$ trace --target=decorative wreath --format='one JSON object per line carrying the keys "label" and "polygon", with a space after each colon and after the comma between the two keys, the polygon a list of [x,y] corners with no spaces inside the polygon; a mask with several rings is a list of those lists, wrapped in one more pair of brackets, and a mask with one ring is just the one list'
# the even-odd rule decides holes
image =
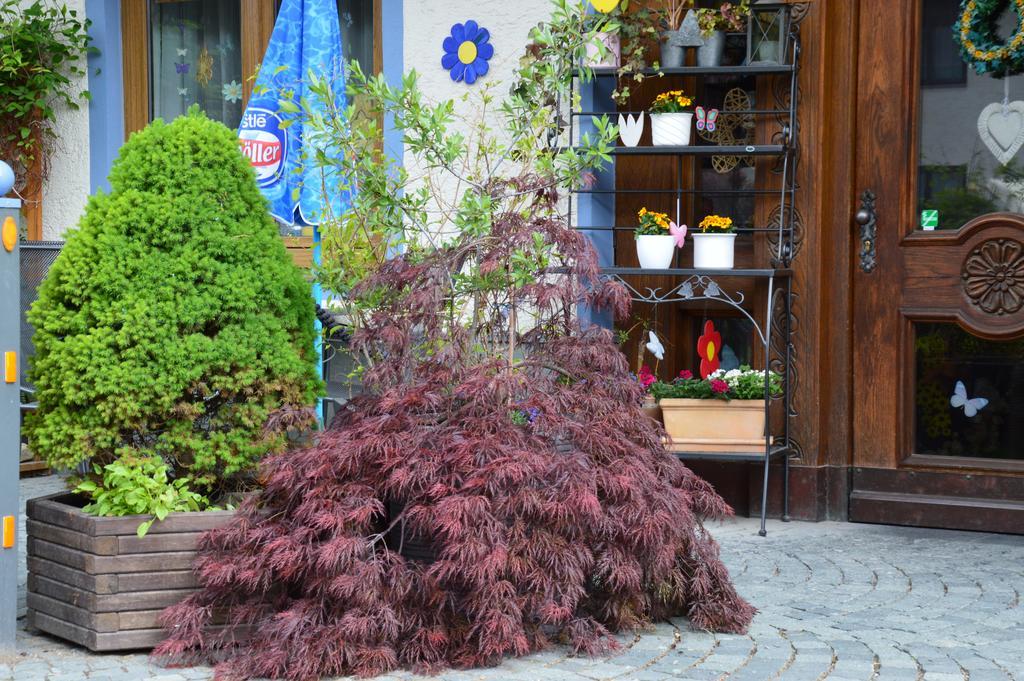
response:
{"label": "decorative wreath", "polygon": [[[963,0],[960,17],[954,28],[955,36],[960,45],[963,58],[980,75],[988,73],[998,78],[1024,72],[1024,6],[1024,0]],[[1007,43],[1003,43],[998,34],[998,19],[1010,4],[1016,13],[1018,22],[1017,30]]]}

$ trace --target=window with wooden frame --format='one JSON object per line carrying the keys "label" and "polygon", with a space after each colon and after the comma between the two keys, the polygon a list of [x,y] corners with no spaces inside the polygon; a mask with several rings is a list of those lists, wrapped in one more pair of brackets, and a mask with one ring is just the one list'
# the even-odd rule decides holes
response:
{"label": "window with wooden frame", "polygon": [[[198,104],[210,117],[236,128],[250,96],[254,77],[271,35],[280,0],[122,0],[122,27],[125,127],[126,137],[158,117],[168,120],[182,114],[193,104]],[[339,14],[345,58],[357,60],[365,71],[376,73],[382,71],[381,26],[381,0],[338,0]]]}

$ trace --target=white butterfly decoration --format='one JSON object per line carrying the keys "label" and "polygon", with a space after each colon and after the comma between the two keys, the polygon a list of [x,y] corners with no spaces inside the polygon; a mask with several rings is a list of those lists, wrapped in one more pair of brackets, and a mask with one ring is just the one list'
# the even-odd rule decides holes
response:
{"label": "white butterfly decoration", "polygon": [[649,334],[650,341],[646,344],[646,348],[659,360],[663,360],[665,348],[657,336],[654,331],[650,331]]}
{"label": "white butterfly decoration", "polygon": [[968,398],[966,388],[963,382],[958,380],[955,386],[954,394],[951,396],[950,401],[952,408],[963,408],[965,416],[969,418],[976,416],[979,411],[989,404],[989,400],[984,398]]}
{"label": "white butterfly decoration", "polygon": [[186,56],[188,52],[188,48],[177,48],[176,51],[178,56],[182,57]]}
{"label": "white butterfly decoration", "polygon": [[178,88],[177,90],[179,95],[182,96],[188,96],[188,88]]}
{"label": "white butterfly decoration", "polygon": [[631,115],[625,116],[619,113],[618,120],[618,126],[621,139],[624,145],[628,147],[634,147],[638,145],[644,129],[644,112],[642,112],[636,117]]}

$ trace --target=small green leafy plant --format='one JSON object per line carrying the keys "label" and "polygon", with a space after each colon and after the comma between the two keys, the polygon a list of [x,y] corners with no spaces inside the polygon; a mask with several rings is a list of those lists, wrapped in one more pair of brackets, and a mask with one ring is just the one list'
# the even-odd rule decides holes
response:
{"label": "small green leafy plant", "polygon": [[55,105],[78,109],[80,100],[89,98],[88,91],[76,92],[75,81],[86,74],[84,59],[91,50],[88,29],[91,22],[65,5],[52,5],[39,0],[28,5],[18,0],[0,0],[0,93],[0,157],[12,163],[23,187],[27,184],[35,186],[45,177],[45,157],[55,139],[53,126],[56,120]]}
{"label": "small green leafy plant", "polygon": [[[738,369],[714,371],[705,379],[694,377],[691,372],[684,370],[671,383],[657,382],[650,387],[650,393],[657,399],[701,399],[744,400],[763,399],[765,394],[765,370],[752,370],[749,366],[742,366]],[[782,393],[782,376],[774,371],[768,371],[768,384],[770,397],[779,397]]]}
{"label": "small green leafy plant", "polygon": [[186,479],[168,480],[168,465],[157,457],[124,457],[102,467],[94,466],[95,477],[102,481],[99,485],[96,480],[86,479],[78,484],[74,491],[90,495],[94,500],[83,508],[85,512],[101,516],[152,515],[151,519],[139,524],[136,533],[143,538],[155,521],[163,521],[169,513],[177,511],[201,511],[210,509],[210,503],[207,498],[190,490]]}

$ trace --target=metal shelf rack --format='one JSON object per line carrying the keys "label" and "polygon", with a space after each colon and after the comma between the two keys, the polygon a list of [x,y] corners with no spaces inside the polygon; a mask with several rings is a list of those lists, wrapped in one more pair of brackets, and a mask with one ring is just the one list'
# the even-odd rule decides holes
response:
{"label": "metal shelf rack", "polygon": [[[789,90],[784,109],[752,109],[741,114],[774,116],[779,125],[769,144],[732,145],[726,146],[699,143],[691,146],[661,147],[613,147],[613,160],[618,157],[667,156],[677,158],[676,187],[621,190],[599,186],[575,189],[574,199],[615,201],[619,194],[660,194],[676,196],[676,218],[679,223],[683,197],[695,195],[714,196],[747,195],[758,201],[777,199],[776,225],[737,228],[738,234],[767,234],[772,259],[767,267],[716,270],[677,268],[658,270],[614,266],[602,268],[601,276],[624,285],[634,302],[656,305],[702,302],[720,304],[737,311],[749,323],[764,354],[766,367],[782,374],[783,394],[778,398],[770,398],[767,374],[765,382],[765,442],[763,452],[727,452],[681,451],[669,441],[665,447],[681,459],[763,463],[760,536],[765,536],[770,465],[780,459],[783,467],[783,521],[788,521],[790,459],[796,453],[789,429],[792,412],[792,338],[791,317],[795,216],[796,168],[798,159],[797,86],[800,52],[799,29],[794,27],[790,40],[789,64],[712,67],[687,67],[643,71],[647,76],[716,77],[747,78],[765,76],[788,77]],[[683,186],[683,163],[696,163],[698,158],[712,156],[758,156],[778,159],[773,171],[781,176],[779,189],[705,189]],[[573,141],[587,118],[628,112],[585,110],[568,113],[569,140]],[[596,68],[577,76],[577,91],[618,75],[615,68]],[[576,228],[595,236],[603,234],[613,235],[633,228],[609,224],[577,224],[570,201],[570,219]],[[750,306],[744,285],[764,292],[764,308],[756,311]],[[671,283],[652,287],[641,282],[638,277],[671,277]],[[773,403],[782,403],[782,423],[773,430],[771,415]]]}

